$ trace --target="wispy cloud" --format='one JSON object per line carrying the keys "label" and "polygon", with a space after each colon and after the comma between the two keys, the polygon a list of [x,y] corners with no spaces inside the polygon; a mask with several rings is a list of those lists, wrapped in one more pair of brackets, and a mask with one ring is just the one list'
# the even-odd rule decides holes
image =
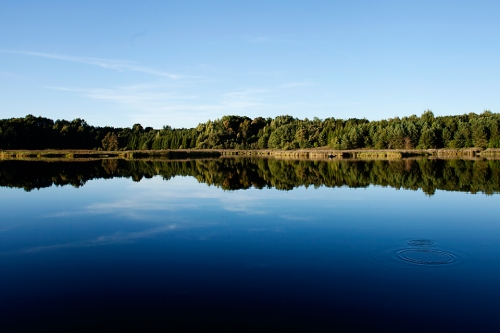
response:
{"label": "wispy cloud", "polygon": [[[92,239],[74,242],[33,247],[22,250],[16,253],[35,253],[45,251],[50,251],[68,248],[87,247],[99,246],[104,245],[108,245],[133,241],[139,239],[148,238],[160,233],[171,231],[177,229],[177,225],[173,224],[171,225],[135,232],[125,233],[119,232],[109,235],[105,235]],[[9,252],[1,254],[5,255],[14,254]]]}
{"label": "wispy cloud", "polygon": [[178,121],[183,119],[190,120],[194,114],[198,120],[201,116],[208,119],[221,116],[226,113],[243,113],[250,109],[277,107],[264,102],[268,90],[262,89],[249,89],[235,90],[224,93],[205,95],[186,94],[178,91],[182,89],[161,83],[152,83],[111,88],[95,88],[53,87],[46,87],[51,89],[78,93],[88,98],[119,104],[132,112],[128,115],[131,123],[138,122],[142,123],[153,122],[157,123],[161,121],[165,124],[171,122],[174,118]]}
{"label": "wispy cloud", "polygon": [[33,52],[10,50],[0,50],[0,53],[7,53],[24,55],[52,59],[67,61],[92,65],[107,69],[111,69],[119,71],[128,71],[139,72],[152,75],[164,77],[172,79],[177,79],[181,77],[180,75],[170,73],[148,67],[142,66],[136,62],[125,60],[107,59],[87,57],[73,56],[49,53]]}
{"label": "wispy cloud", "polygon": [[[170,93],[164,91],[169,88],[161,85],[148,84],[143,85],[123,86],[112,88],[89,88],[57,87],[46,87],[50,89],[80,93],[89,98],[101,100],[105,100],[127,105],[135,109],[141,108],[144,111],[162,112],[169,111],[211,111],[216,110],[239,109],[258,106],[262,106],[260,94],[267,92],[267,90],[261,89],[255,89],[241,90],[225,93],[220,96],[219,102],[207,103],[200,102],[201,97],[193,94],[183,94],[174,92]],[[196,101],[196,103],[187,103],[187,101]]]}
{"label": "wispy cloud", "polygon": [[[134,220],[151,221],[163,220],[166,216],[165,212],[171,212],[167,215],[172,219],[175,212],[200,209],[200,203],[206,200],[219,200],[224,194],[219,191],[207,189],[206,191],[198,190],[194,191],[191,186],[198,186],[198,182],[190,177],[174,177],[166,183],[161,177],[157,176],[151,179],[137,183],[133,182],[128,183],[124,191],[108,202],[94,202],[78,210],[72,209],[68,211],[64,210],[49,214],[43,215],[44,218],[64,218],[74,216],[95,216],[104,215],[110,217],[119,218],[123,217]],[[135,193],[131,198],[128,193]],[[173,185],[174,189],[170,188]]]}
{"label": "wispy cloud", "polygon": [[194,95],[184,95],[177,93],[170,93],[158,91],[151,87],[130,86],[128,87],[104,88],[82,88],[60,87],[47,87],[48,89],[52,89],[80,93],[89,98],[101,100],[105,100],[122,104],[145,107],[144,106],[155,102],[159,102],[163,105],[167,104],[168,101],[185,100],[192,100],[198,98]]}
{"label": "wispy cloud", "polygon": [[[168,124],[175,127],[189,127],[196,126],[200,120],[216,119],[228,114],[238,114],[252,117],[260,116],[266,111],[278,114],[300,110],[312,110],[326,107],[320,104],[296,102],[282,98],[283,94],[279,87],[238,89],[225,92],[204,92],[202,88],[192,89],[185,87],[177,87],[160,83],[116,87],[112,88],[82,88],[55,86],[45,88],[76,93],[88,98],[116,104],[122,109],[122,116],[126,123],[120,126],[130,126],[126,124],[140,123],[157,128],[162,125]],[[194,89],[198,94],[190,94]]]}
{"label": "wispy cloud", "polygon": [[197,208],[195,204],[183,203],[168,203],[160,201],[154,201],[150,202],[144,201],[139,201],[128,199],[119,200],[107,203],[98,203],[92,204],[79,211],[63,211],[42,216],[45,218],[65,218],[71,216],[77,216],[82,215],[86,216],[91,215],[111,215],[117,217],[124,217],[135,220],[156,220],[158,216],[151,213],[152,212],[174,211]]}
{"label": "wispy cloud", "polygon": [[242,213],[250,215],[260,215],[269,213],[266,206],[265,201],[263,199],[266,195],[260,192],[249,190],[251,191],[243,191],[237,192],[230,196],[221,196],[220,201],[222,205],[223,209],[228,211]]}
{"label": "wispy cloud", "polygon": [[149,202],[139,201],[139,202],[129,199],[121,200],[109,203],[98,203],[87,206],[87,210],[96,214],[116,214],[117,212],[130,211],[169,211],[185,209],[195,209],[197,205],[186,203],[166,203],[161,201]]}

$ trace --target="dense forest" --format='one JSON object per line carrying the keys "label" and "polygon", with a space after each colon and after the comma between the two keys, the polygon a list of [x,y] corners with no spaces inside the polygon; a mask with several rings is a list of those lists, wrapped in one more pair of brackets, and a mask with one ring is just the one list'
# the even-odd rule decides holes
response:
{"label": "dense forest", "polygon": [[436,116],[430,111],[425,111],[420,117],[415,116],[374,121],[363,119],[350,119],[346,120],[331,118],[323,119],[298,119],[291,116],[278,116],[273,119],[258,117],[253,119],[242,116],[225,116],[217,120],[200,123],[197,127],[188,129],[176,129],[165,125],[161,130],[136,124],[129,128],[96,127],[79,118],[71,121],[51,119],[29,115],[23,118],[0,119],[0,149],[87,149],[120,150],[199,149],[289,149],[323,147],[346,150],[363,148],[388,149],[465,148],[469,147],[488,148],[500,148],[500,114],[486,111],[479,115],[474,113],[454,116]]}
{"label": "dense forest", "polygon": [[225,190],[238,190],[252,188],[275,188],[281,190],[291,190],[299,186],[314,186],[363,188],[372,185],[388,186],[399,189],[421,190],[428,195],[434,194],[436,190],[456,191],[473,193],[482,192],[487,194],[500,193],[500,160],[458,160],[420,159],[357,161],[336,160],[332,161],[282,160],[270,158],[219,158],[215,159],[176,161],[156,161],[111,159],[80,162],[51,162],[10,160],[0,161],[0,186],[23,188],[27,191],[53,186],[71,185],[77,187],[83,186],[90,179],[124,177],[137,181],[159,175],[166,181],[176,176],[188,176],[196,178],[199,182],[219,187]]}

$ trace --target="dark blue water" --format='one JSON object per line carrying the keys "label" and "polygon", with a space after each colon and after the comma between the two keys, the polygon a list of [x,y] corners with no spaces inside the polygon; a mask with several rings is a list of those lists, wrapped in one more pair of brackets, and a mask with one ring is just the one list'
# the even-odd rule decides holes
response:
{"label": "dark blue water", "polygon": [[420,191],[397,190],[373,185],[363,189],[298,187],[290,191],[279,191],[274,189],[227,191],[201,183],[192,177],[175,177],[167,181],[154,177],[136,182],[126,179],[96,179],[79,188],[55,186],[27,192],[17,188],[0,188],[0,331],[74,332],[93,331],[176,331],[220,329],[243,331],[353,331],[361,329],[372,332],[459,332],[463,331],[500,332],[500,221],[499,216],[500,196],[437,190],[432,197]]}

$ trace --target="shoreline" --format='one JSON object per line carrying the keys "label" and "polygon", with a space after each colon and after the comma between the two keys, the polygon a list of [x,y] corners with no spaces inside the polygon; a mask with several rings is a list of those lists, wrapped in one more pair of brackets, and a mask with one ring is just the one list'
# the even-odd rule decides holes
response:
{"label": "shoreline", "polygon": [[151,150],[117,151],[77,150],[4,150],[0,151],[0,160],[13,159],[66,159],[71,160],[116,158],[131,159],[156,158],[165,159],[190,159],[228,157],[270,157],[281,158],[318,159],[398,159],[411,157],[444,158],[459,158],[475,159],[479,158],[500,159],[500,149],[465,148],[461,149],[389,150],[360,149],[350,150],[338,150],[327,148],[315,148],[313,149],[281,150],[273,150],[269,149],[261,150],[206,149]]}

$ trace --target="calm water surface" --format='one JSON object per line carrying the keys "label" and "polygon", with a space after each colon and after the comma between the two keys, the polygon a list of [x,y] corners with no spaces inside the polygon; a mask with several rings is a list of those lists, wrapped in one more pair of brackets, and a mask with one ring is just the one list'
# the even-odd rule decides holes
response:
{"label": "calm water surface", "polygon": [[[217,166],[217,162],[177,162],[177,166],[150,163],[140,168],[130,162],[101,161],[89,163],[0,162],[0,209],[0,325],[4,331],[74,331],[134,329],[140,331],[224,328],[242,331],[267,330],[327,331],[364,329],[377,332],[500,331],[500,232],[498,182],[496,164],[468,161],[448,169],[431,168],[432,179],[423,171],[428,165],[422,162],[376,162],[371,163],[282,161],[276,166],[269,162],[232,160]],[[390,176],[379,174],[392,168],[396,171]],[[340,182],[340,174],[353,175]],[[442,179],[455,179],[454,183],[443,183]],[[314,170],[328,170],[314,176]],[[80,186],[54,186],[69,183]]]}

